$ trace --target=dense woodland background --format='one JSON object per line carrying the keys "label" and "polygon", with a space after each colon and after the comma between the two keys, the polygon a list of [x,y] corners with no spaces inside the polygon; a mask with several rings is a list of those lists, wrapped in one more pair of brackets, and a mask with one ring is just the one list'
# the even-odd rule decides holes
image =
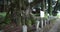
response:
{"label": "dense woodland background", "polygon": [[[58,9],[60,12],[60,0],[0,0],[0,29],[4,29],[5,26],[10,26],[8,25],[16,27],[15,26],[23,27],[21,26],[25,24],[29,27],[34,26],[35,28],[36,24],[36,20],[37,20],[41,21],[40,12],[40,11],[44,11],[45,12],[45,16],[44,19],[43,17],[44,21],[49,19],[49,17],[50,16],[57,16],[58,11],[57,13]],[[34,8],[35,10],[36,11],[33,10]],[[35,29],[34,27],[33,30]],[[49,14],[49,16],[47,15]],[[32,29],[31,28],[31,30],[32,30]]]}

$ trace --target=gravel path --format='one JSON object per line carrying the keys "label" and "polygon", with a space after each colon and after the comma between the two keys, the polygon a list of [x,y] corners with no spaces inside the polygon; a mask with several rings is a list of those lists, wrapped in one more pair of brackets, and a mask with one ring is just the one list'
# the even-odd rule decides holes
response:
{"label": "gravel path", "polygon": [[48,32],[57,32],[59,29],[60,31],[60,29],[57,28],[60,28],[59,26],[60,24],[60,19],[57,19],[55,24],[53,26]]}

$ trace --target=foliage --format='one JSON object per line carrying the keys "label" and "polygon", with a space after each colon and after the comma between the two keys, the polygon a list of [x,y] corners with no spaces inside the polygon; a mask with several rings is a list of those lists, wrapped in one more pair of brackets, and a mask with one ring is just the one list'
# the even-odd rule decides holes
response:
{"label": "foliage", "polygon": [[0,22],[1,20],[0,24],[1,23],[9,24],[10,23],[10,19],[8,17],[5,22],[4,20],[6,16],[6,12],[2,12],[1,14],[0,12]]}

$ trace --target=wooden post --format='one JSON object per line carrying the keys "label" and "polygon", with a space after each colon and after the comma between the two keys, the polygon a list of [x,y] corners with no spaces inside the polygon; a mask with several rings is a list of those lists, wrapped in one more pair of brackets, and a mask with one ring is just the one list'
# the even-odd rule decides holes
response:
{"label": "wooden post", "polygon": [[43,28],[43,19],[41,19],[41,28]]}
{"label": "wooden post", "polygon": [[37,32],[39,31],[39,27],[40,21],[35,21],[37,22],[36,31]]}
{"label": "wooden post", "polygon": [[46,19],[45,21],[45,27],[46,25]]}
{"label": "wooden post", "polygon": [[23,30],[21,31],[26,32],[27,32],[27,26],[25,25],[24,24],[22,28]]}

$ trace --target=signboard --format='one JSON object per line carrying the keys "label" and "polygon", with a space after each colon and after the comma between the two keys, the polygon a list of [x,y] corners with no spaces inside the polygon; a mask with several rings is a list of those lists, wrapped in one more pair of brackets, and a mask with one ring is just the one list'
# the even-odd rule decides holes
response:
{"label": "signboard", "polygon": [[40,11],[40,17],[43,18],[44,16],[44,11]]}

